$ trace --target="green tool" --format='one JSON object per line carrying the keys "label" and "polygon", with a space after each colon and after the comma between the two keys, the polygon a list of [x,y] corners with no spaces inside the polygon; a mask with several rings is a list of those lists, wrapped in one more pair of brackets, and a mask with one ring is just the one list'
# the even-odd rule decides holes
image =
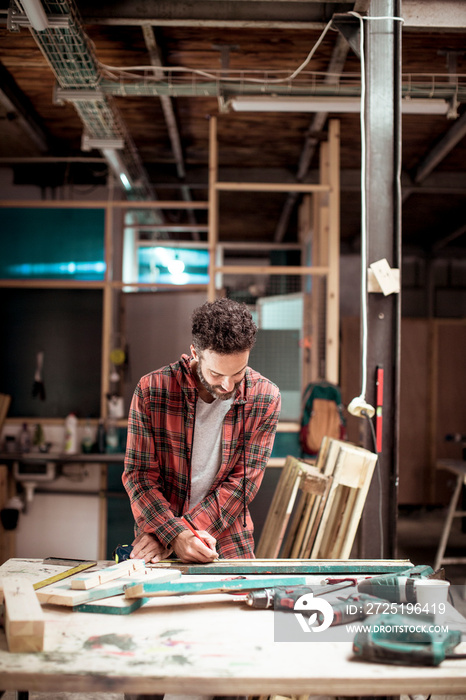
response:
{"label": "green tool", "polygon": [[454,654],[453,650],[461,641],[461,632],[456,630],[450,631],[438,631],[441,626],[434,626],[434,615],[407,615],[395,614],[393,615],[379,615],[371,617],[370,624],[366,625],[364,631],[359,631],[356,635],[353,642],[353,651],[359,657],[367,661],[410,666],[437,666],[445,659],[461,659],[466,658],[466,654]]}
{"label": "green tool", "polygon": [[359,592],[377,597],[392,602],[397,603],[416,602],[415,582],[421,578],[434,578],[442,575],[442,571],[436,572],[429,566],[425,565],[416,566],[408,568],[403,571],[392,574],[388,574],[365,579],[359,582],[358,587]]}

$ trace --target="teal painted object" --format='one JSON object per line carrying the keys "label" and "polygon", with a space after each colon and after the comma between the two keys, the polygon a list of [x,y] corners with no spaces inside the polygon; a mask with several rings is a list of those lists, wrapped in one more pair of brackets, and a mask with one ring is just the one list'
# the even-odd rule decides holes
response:
{"label": "teal painted object", "polygon": [[139,582],[132,585],[125,585],[125,595],[130,598],[142,595],[153,596],[178,595],[198,593],[221,592],[233,592],[237,591],[270,588],[278,586],[297,585],[302,585],[306,584],[306,578],[302,576],[271,576],[262,578],[252,579],[237,578],[233,579],[189,582],[183,581],[176,581],[165,583],[158,583],[149,581]]}
{"label": "teal painted object", "polygon": [[112,599],[107,599],[109,602],[100,601],[85,603],[72,607],[73,612],[96,613],[103,614],[124,615],[129,614],[140,608],[150,600],[146,597],[137,599],[127,599],[121,596],[113,602]]}
{"label": "teal painted object", "polygon": [[[461,641],[461,632],[456,630],[443,630],[441,625],[434,626],[435,618],[432,614],[423,616],[418,614],[408,615],[395,614],[391,616],[383,615],[374,616],[366,626],[365,630],[357,633],[353,643],[353,651],[355,655],[367,661],[408,666],[437,666],[446,658],[454,658],[454,649]],[[457,658],[464,658],[462,654]]]}

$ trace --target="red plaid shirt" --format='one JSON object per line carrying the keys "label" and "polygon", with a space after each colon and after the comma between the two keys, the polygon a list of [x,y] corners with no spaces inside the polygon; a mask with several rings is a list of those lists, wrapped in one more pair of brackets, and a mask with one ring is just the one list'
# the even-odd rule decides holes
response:
{"label": "red plaid shirt", "polygon": [[271,382],[249,367],[223,423],[221,466],[208,494],[201,503],[187,511],[190,495],[190,470],[196,403],[198,396],[195,377],[191,371],[190,358],[184,354],[179,361],[142,377],[135,390],[129,413],[125,467],[122,479],[129,496],[136,525],[136,533],[145,532],[155,534],[159,541],[168,546],[174,538],[186,528],[182,523],[181,516],[186,517],[198,530],[206,530],[217,539],[217,550],[221,558],[254,558],[253,524],[246,507],[246,527],[243,526],[243,478],[244,456],[246,460],[246,503],[250,503],[258,491],[273,444],[280,411],[280,396],[278,388]]}

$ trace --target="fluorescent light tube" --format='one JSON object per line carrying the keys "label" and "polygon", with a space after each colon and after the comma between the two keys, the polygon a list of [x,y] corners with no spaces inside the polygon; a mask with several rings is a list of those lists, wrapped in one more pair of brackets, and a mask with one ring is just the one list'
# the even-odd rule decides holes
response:
{"label": "fluorescent light tube", "polygon": [[101,151],[106,161],[127,191],[131,190],[133,186],[128,172],[118,151],[112,148],[102,148]]}
{"label": "fluorescent light tube", "polygon": [[49,27],[48,19],[40,0],[21,0],[21,4],[23,7],[24,11],[32,26],[37,31],[43,31]]}
{"label": "fluorescent light tube", "polygon": [[[313,97],[290,97],[250,96],[239,96],[231,99],[229,103],[234,111],[261,112],[318,112],[341,113],[358,113],[360,109],[360,97]],[[401,109],[404,114],[446,114],[449,106],[447,100],[428,98],[408,99],[401,99]]]}

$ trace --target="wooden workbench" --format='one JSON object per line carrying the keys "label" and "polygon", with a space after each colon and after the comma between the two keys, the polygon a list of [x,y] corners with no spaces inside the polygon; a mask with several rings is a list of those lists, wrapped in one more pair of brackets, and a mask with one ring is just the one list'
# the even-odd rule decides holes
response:
{"label": "wooden workbench", "polygon": [[[343,695],[458,694],[466,692],[466,660],[446,660],[438,668],[419,668],[367,663],[356,660],[353,656],[350,642],[304,643],[274,643],[274,615],[273,611],[251,609],[231,596],[220,595],[154,599],[130,615],[110,615],[76,612],[55,606],[44,606],[46,620],[45,650],[39,653],[15,654],[8,652],[4,633],[0,631],[0,689],[5,690],[83,692],[217,694],[280,694]],[[18,560],[25,571],[29,568],[26,560]]]}

